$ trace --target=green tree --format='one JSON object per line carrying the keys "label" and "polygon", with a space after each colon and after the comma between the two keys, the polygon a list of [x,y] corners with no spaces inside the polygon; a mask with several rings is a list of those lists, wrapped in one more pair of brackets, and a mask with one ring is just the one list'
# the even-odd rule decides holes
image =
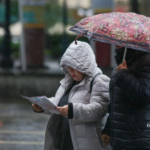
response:
{"label": "green tree", "polygon": [[9,1],[11,2],[10,6],[11,5],[10,11],[11,17],[11,22],[13,23],[19,21],[19,9],[18,0]]}
{"label": "green tree", "polygon": [[51,0],[47,2],[45,8],[45,13],[46,27],[47,28],[54,25],[56,22],[62,22],[62,18],[61,11],[62,9],[58,2],[55,0]]}
{"label": "green tree", "polygon": [[[19,19],[19,14],[18,5],[18,1],[16,0],[12,0],[14,1],[10,1],[10,7],[11,5],[10,10],[10,23],[14,23],[18,21]],[[2,25],[5,21],[5,13],[6,7],[4,1],[0,1],[0,22]]]}

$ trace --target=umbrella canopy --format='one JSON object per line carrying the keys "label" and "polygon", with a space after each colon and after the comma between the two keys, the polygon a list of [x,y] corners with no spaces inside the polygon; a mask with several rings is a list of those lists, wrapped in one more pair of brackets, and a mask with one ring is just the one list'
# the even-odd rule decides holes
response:
{"label": "umbrella canopy", "polygon": [[142,15],[139,15],[135,13],[127,13],[114,12],[110,13],[100,14],[89,17],[83,19],[72,27],[69,30],[74,32],[78,34],[81,34],[90,39],[103,42],[131,48],[144,51],[146,52],[150,52],[150,18]]}

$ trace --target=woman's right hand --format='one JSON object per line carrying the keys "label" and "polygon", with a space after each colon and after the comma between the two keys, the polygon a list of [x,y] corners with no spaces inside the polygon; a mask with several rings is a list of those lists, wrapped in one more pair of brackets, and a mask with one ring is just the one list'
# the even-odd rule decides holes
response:
{"label": "woman's right hand", "polygon": [[35,104],[32,104],[32,108],[35,110],[33,111],[40,112],[42,111],[42,108]]}
{"label": "woman's right hand", "polygon": [[103,143],[106,143],[104,144],[108,145],[110,141],[110,136],[106,134],[104,134],[101,136]]}

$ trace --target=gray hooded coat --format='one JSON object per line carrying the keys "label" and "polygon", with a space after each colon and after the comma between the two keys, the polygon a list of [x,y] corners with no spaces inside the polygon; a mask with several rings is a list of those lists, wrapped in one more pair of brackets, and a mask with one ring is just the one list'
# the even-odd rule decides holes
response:
{"label": "gray hooded coat", "polygon": [[[103,150],[102,145],[101,138],[101,130],[104,125],[104,121],[106,118],[107,109],[109,102],[109,78],[101,72],[101,71],[97,66],[95,59],[95,56],[91,48],[87,43],[78,41],[76,46],[74,41],[68,48],[64,54],[61,60],[60,65],[66,75],[60,82],[61,84],[55,96],[50,99],[57,105],[62,97],[73,82],[72,78],[68,72],[68,66],[69,66],[83,73],[86,75],[82,81],[77,85],[74,86],[70,92],[68,102],[73,104],[73,119],[69,119],[69,124],[71,137],[74,149],[75,150]],[[53,139],[52,137],[56,134],[58,130],[57,125],[57,121],[53,114],[51,114],[50,119],[47,126],[45,138],[44,150],[54,150]],[[95,78],[93,83],[92,92],[90,92],[90,84],[92,79],[98,72],[102,74]]]}

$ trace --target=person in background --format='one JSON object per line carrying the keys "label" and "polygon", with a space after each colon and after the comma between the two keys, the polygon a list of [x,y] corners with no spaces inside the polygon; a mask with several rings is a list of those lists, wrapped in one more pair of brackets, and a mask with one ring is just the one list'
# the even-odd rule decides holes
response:
{"label": "person in background", "polygon": [[[50,119],[48,123],[46,131],[45,138],[44,150],[103,150],[103,144],[101,140],[101,132],[104,125],[104,121],[107,116],[106,114],[108,110],[109,100],[109,77],[103,74],[101,70],[97,66],[95,59],[95,56],[90,46],[86,42],[77,41],[77,43],[72,42],[62,57],[60,63],[61,68],[65,72],[65,76],[60,82],[60,86],[55,96],[51,98],[52,102],[57,105],[56,109],[60,112],[60,115],[50,114]],[[32,104],[33,109],[37,112],[48,113],[43,111],[41,108],[34,104]]]}
{"label": "person in background", "polygon": [[106,125],[102,133],[102,140],[107,146],[110,141],[110,145],[116,150],[150,150],[150,128],[147,126],[150,122],[150,55],[149,53],[129,48],[127,49],[127,53],[124,61],[122,65],[123,56],[125,48],[117,46],[116,52],[116,56],[115,56],[118,67],[113,70],[111,77],[109,89],[110,93],[110,114],[107,120]]}

